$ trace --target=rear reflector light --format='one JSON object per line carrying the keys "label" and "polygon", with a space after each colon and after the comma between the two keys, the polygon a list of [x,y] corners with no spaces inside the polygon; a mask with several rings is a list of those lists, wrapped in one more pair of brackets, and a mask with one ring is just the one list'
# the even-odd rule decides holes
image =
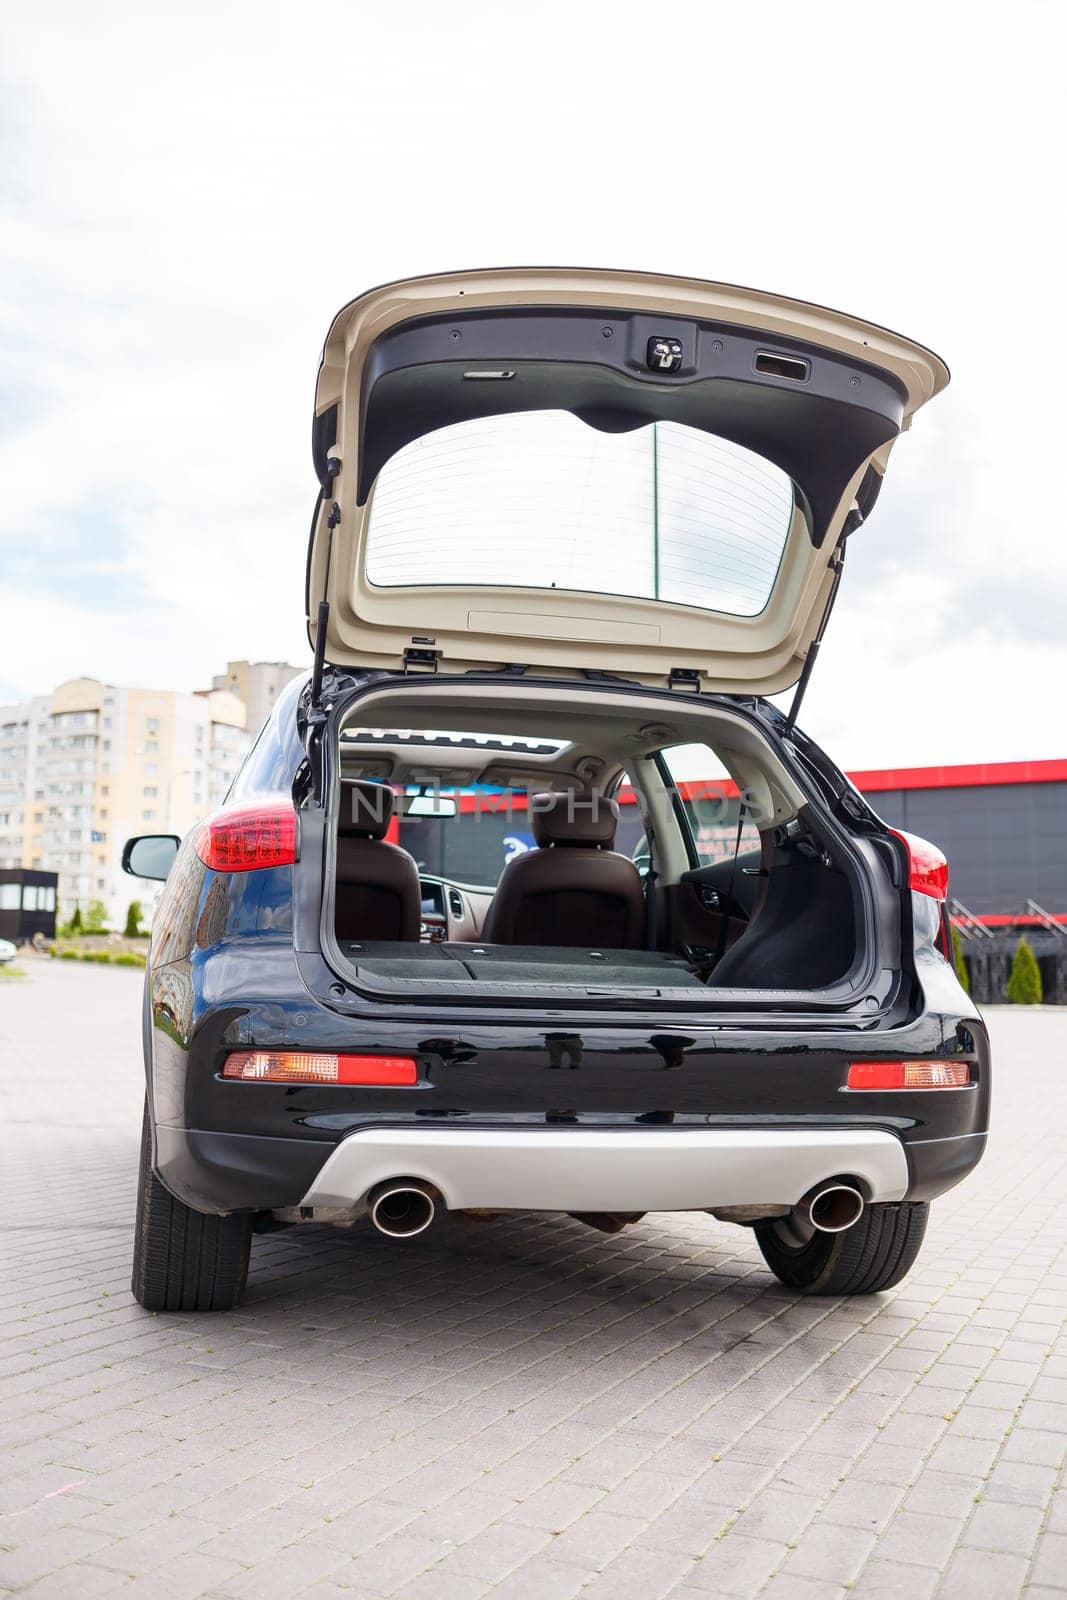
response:
{"label": "rear reflector light", "polygon": [[949,874],[948,862],[943,853],[927,840],[903,831],[892,829],[892,833],[903,842],[908,852],[909,862],[909,887],[913,890],[943,901],[947,898]]}
{"label": "rear reflector light", "polygon": [[228,1056],[222,1071],[223,1078],[260,1082],[321,1083],[347,1085],[392,1086],[414,1085],[418,1080],[415,1060],[406,1057],[304,1052],[239,1051]]}
{"label": "rear reflector light", "polygon": [[296,814],[290,802],[235,806],[219,812],[200,825],[195,836],[195,852],[206,866],[218,872],[233,872],[288,865],[296,860]]}
{"label": "rear reflector light", "polygon": [[855,1090],[936,1089],[967,1087],[971,1080],[969,1063],[963,1062],[921,1061],[898,1062],[883,1061],[879,1062],[854,1062],[850,1064],[847,1080],[847,1088]]}

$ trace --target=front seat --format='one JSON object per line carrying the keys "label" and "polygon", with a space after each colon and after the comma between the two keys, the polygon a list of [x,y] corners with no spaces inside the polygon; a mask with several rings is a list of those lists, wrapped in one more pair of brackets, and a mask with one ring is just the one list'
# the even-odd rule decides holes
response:
{"label": "front seat", "polygon": [[384,784],[347,780],[341,784],[341,810],[338,827],[335,917],[335,935],[342,940],[418,941],[420,936],[421,892],[417,864],[409,853],[384,839],[393,815],[394,799],[391,789]]}
{"label": "front seat", "polygon": [[486,943],[628,949],[642,946],[644,911],[642,880],[632,860],[613,851],[618,815],[617,802],[592,792],[532,795],[530,799],[531,824],[537,849],[513,857],[504,868],[481,935]]}

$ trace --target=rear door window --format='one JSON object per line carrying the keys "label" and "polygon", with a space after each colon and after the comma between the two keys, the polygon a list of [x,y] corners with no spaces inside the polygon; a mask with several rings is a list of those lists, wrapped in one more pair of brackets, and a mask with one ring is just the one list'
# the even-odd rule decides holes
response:
{"label": "rear door window", "polygon": [[[740,803],[737,786],[714,751],[704,743],[673,746],[661,752],[660,758],[665,774],[678,800],[692,860],[699,866],[709,866],[732,858],[736,849]],[[742,824],[740,853],[760,850],[759,832],[747,817]]]}

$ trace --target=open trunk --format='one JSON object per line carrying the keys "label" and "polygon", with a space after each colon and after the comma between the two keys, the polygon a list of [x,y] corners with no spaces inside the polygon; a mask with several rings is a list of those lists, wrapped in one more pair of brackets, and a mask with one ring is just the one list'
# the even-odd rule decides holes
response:
{"label": "open trunk", "polygon": [[782,1008],[845,1007],[883,987],[892,961],[878,950],[869,901],[872,870],[890,887],[889,868],[869,841],[842,830],[801,768],[756,712],[719,701],[572,684],[394,681],[366,688],[337,718],[322,930],[329,963],[361,992],[384,1000],[505,1002],[558,1008],[607,1003],[702,1008],[732,1000]]}
{"label": "open trunk", "polygon": [[[539,1004],[768,1002],[780,1008],[882,1004],[902,965],[891,905],[875,907],[892,870],[871,842],[833,817],[757,700],[807,680],[841,580],[846,544],[872,511],[896,441],[949,376],[932,352],[879,326],[813,305],[722,284],[586,269],[507,269],[412,280],[376,289],[345,306],[329,328],[316,388],[313,452],[319,485],[308,555],[306,609],[317,658],[310,699],[335,732],[322,942],[329,963],[367,994]],[[342,713],[321,694],[325,666],[372,675]]]}

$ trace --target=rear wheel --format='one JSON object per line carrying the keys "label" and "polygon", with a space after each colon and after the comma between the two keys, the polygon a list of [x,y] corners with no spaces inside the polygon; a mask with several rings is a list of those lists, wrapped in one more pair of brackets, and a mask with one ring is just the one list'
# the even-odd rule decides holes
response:
{"label": "rear wheel", "polygon": [[818,1232],[796,1214],[756,1225],[756,1238],[767,1264],[783,1284],[809,1295],[838,1296],[874,1293],[894,1286],[907,1274],[916,1259],[925,1234],[929,1213],[928,1203],[868,1204],[855,1224],[839,1233]]}
{"label": "rear wheel", "polygon": [[171,1195],[158,1179],[151,1167],[151,1136],[147,1103],[143,1118],[132,1283],[133,1295],[142,1306],[153,1311],[223,1311],[235,1309],[243,1297],[250,1253],[252,1218],[247,1215],[218,1216],[199,1213]]}

